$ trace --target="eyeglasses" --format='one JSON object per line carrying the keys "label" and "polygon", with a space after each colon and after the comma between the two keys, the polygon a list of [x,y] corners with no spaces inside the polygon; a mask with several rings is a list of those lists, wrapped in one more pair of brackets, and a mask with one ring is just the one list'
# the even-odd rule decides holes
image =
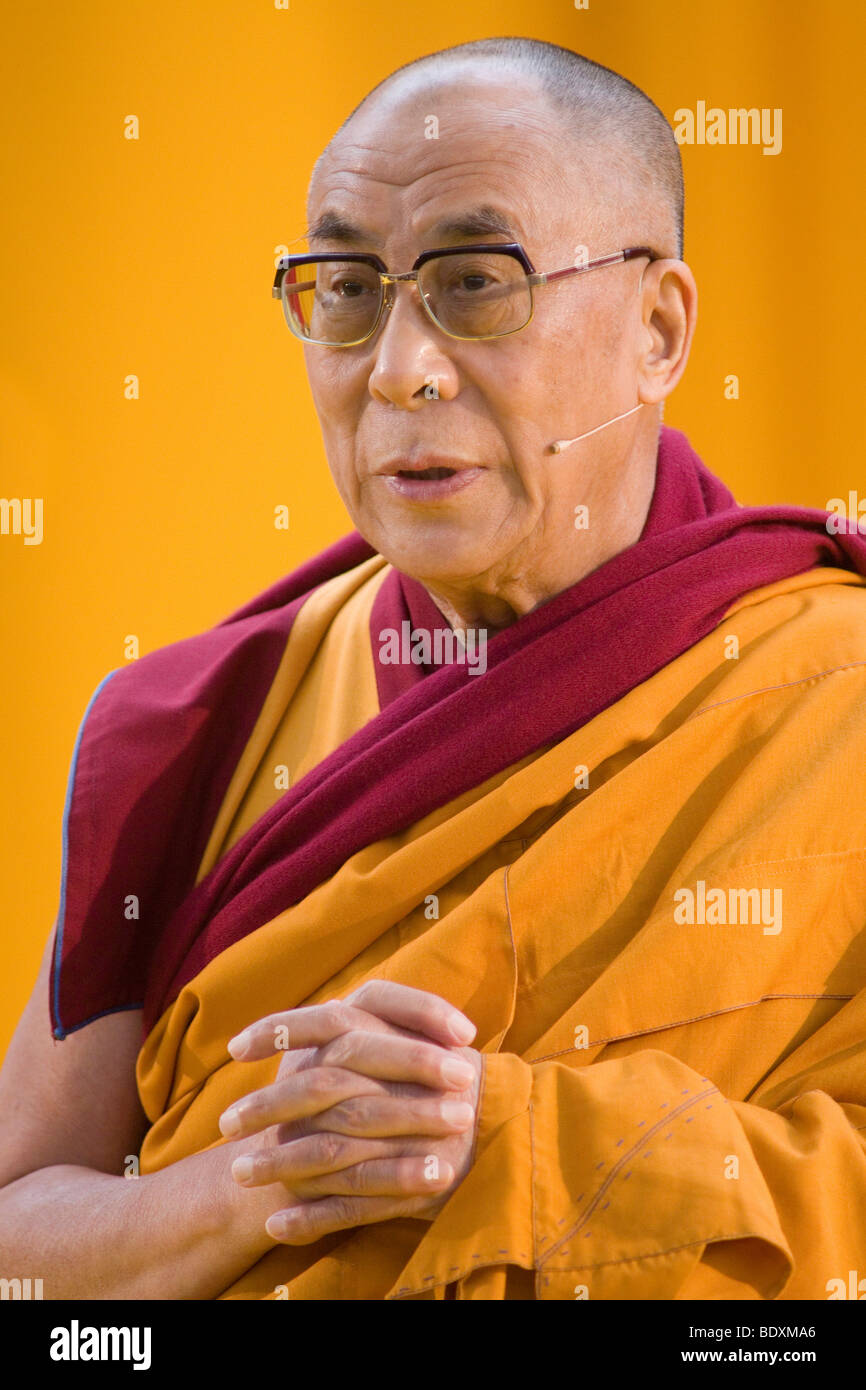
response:
{"label": "eyeglasses", "polygon": [[286,321],[293,334],[305,342],[330,346],[354,346],[369,340],[394,303],[394,284],[416,281],[422,304],[433,323],[450,337],[465,340],[494,339],[514,333],[527,326],[534,313],[533,289],[562,278],[643,257],[653,261],[662,258],[648,247],[633,247],[547,273],[536,273],[524,249],[515,242],[431,249],[418,256],[411,271],[392,275],[378,255],[363,253],[306,254],[281,257],[271,293],[282,301]]}

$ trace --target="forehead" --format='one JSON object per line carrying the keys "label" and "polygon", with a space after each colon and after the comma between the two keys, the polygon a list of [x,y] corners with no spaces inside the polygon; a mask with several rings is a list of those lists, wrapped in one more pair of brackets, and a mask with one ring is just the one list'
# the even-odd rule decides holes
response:
{"label": "forehead", "polygon": [[[589,158],[583,141],[568,140],[561,120],[539,89],[525,79],[474,72],[438,80],[390,85],[372,97],[330,144],[314,172],[308,199],[308,220],[313,230],[320,221],[332,228],[338,218],[369,234],[361,239],[381,245],[399,235],[421,240],[438,226],[459,225],[461,212],[480,208],[497,215],[519,240],[537,240],[540,229],[557,229],[562,222],[588,218],[594,183],[588,172]],[[471,224],[465,232],[452,229],[451,236],[472,235]]]}

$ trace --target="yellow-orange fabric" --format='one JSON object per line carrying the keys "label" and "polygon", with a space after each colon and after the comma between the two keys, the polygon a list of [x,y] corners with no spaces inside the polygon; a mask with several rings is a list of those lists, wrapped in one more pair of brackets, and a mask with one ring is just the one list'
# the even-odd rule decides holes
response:
{"label": "yellow-orange fabric", "polygon": [[[541,1299],[822,1299],[853,1270],[866,1277],[866,891],[866,580],[842,570],[821,569],[763,588],[738,601],[715,631],[572,736],[523,760],[402,833],[355,854],[330,881],[210,962],[167,1009],[139,1054],[138,1083],[150,1124],[140,1159],[145,1173],[221,1142],[217,1119],[227,1104],[273,1079],[280,1059],[238,1064],[227,1055],[226,1040],[260,1016],[346,994],[367,978],[387,978],[436,992],[471,1016],[485,1060],[474,1166],[434,1221],[397,1220],[335,1234],[307,1247],[274,1246],[221,1295],[230,1299],[536,1298]],[[322,587],[293,630],[279,678],[233,780],[202,873],[275,798],[274,765],[302,772],[377,712],[368,630],[370,605],[386,568],[377,559]],[[737,921],[683,920],[690,893],[701,904],[701,884]]]}

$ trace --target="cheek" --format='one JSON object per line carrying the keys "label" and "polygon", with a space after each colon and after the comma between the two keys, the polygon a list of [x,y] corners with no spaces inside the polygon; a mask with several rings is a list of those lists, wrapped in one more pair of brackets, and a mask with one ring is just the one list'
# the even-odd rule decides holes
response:
{"label": "cheek", "polygon": [[490,409],[501,423],[510,422],[522,429],[528,427],[544,413],[544,401],[550,390],[550,384],[561,363],[561,353],[557,345],[547,341],[533,341],[527,337],[524,341],[513,340],[506,352],[496,352],[484,366],[484,372],[475,374],[474,379]]}
{"label": "cheek", "polygon": [[315,348],[306,348],[307,375],[329,468],[334,484],[344,503],[352,511],[357,505],[357,477],[355,463],[356,445],[360,412],[359,398],[363,402],[363,393],[354,389],[343,364],[322,359],[318,354],[311,362]]}
{"label": "cheek", "polygon": [[564,334],[556,334],[540,342],[527,344],[521,352],[510,355],[507,363],[497,364],[497,368],[488,379],[487,397],[514,444],[521,438],[531,441],[549,432],[549,421],[561,412],[565,402],[572,404],[580,400],[582,392],[586,390],[585,354]]}
{"label": "cheek", "polygon": [[308,380],[323,432],[326,436],[336,428],[337,433],[358,418],[366,398],[366,383],[369,372],[361,369],[356,362],[322,350],[317,354],[315,348],[305,348],[305,355]]}

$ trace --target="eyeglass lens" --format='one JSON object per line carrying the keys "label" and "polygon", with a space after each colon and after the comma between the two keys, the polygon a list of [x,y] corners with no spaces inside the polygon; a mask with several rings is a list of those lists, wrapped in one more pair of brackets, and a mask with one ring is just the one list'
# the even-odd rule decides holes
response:
{"label": "eyeglass lens", "polygon": [[[532,312],[531,289],[522,265],[512,255],[469,250],[464,254],[437,257],[425,262],[418,271],[418,286],[432,316],[446,332],[463,338],[490,337],[511,333],[527,324]],[[369,336],[379,316],[384,288],[375,268],[359,261],[324,260],[292,267],[283,278],[282,299],[288,326],[302,339],[344,346]]]}

